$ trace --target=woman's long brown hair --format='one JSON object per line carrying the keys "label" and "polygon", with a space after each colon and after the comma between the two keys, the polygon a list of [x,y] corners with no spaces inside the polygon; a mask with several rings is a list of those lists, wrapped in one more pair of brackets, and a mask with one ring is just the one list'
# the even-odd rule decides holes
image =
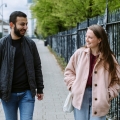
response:
{"label": "woman's long brown hair", "polygon": [[101,39],[101,41],[99,45],[99,50],[102,54],[102,55],[104,62],[104,66],[107,70],[107,65],[109,66],[108,69],[109,72],[111,76],[111,84],[114,84],[114,82],[118,82],[118,84],[120,80],[119,79],[117,75],[117,71],[116,73],[117,69],[116,64],[113,58],[113,56],[115,56],[113,52],[111,50],[109,44],[107,35],[105,31],[101,26],[97,25],[93,25],[88,28],[88,29],[92,30],[96,37]]}

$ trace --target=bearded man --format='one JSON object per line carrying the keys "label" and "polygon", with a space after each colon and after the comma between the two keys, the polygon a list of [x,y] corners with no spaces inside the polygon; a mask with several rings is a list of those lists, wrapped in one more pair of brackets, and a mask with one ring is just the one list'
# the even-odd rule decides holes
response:
{"label": "bearded man", "polygon": [[10,15],[9,19],[9,23],[11,30],[10,34],[0,39],[0,96],[4,111],[6,120],[17,120],[18,118],[17,112],[19,107],[20,115],[20,120],[32,120],[34,108],[35,99],[35,95],[36,95],[38,100],[42,100],[43,98],[43,87],[44,89],[43,81],[43,77],[41,67],[41,62],[40,58],[35,42],[29,38],[25,36],[26,31],[28,27],[27,25],[28,23],[26,14],[20,11],[15,11]]}

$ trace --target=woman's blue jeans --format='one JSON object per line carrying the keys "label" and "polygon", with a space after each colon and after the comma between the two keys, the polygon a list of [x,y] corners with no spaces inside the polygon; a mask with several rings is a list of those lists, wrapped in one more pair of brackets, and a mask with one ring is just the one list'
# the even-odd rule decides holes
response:
{"label": "woman's blue jeans", "polygon": [[18,112],[17,114],[18,110],[19,107],[20,115],[20,120],[32,120],[33,116],[34,107],[35,97],[32,97],[31,92],[30,90],[26,90],[28,91],[17,93],[11,93],[11,96],[9,101],[7,102],[6,102],[2,100],[1,100],[3,107],[5,115],[6,120],[18,120]]}
{"label": "woman's blue jeans", "polygon": [[74,109],[74,116],[75,120],[106,120],[106,116],[100,117],[98,117],[94,116],[93,118],[92,113],[92,89],[93,88],[89,87],[87,88],[86,88],[83,99],[82,105],[80,110],[79,110],[75,108]]}

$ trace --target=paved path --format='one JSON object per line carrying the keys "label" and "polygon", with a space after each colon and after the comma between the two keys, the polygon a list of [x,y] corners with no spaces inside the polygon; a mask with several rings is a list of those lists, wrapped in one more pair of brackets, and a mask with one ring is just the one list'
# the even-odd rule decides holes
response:
{"label": "paved path", "polygon": [[[74,120],[73,115],[73,113],[67,113],[67,114],[62,111],[62,107],[65,99],[68,93],[68,92],[65,85],[63,81],[63,73],[60,68],[55,58],[44,45],[43,41],[37,41],[36,39],[36,43],[40,54],[42,64],[42,68],[44,80],[45,89],[44,90],[44,100],[40,101],[36,100],[35,104],[35,108],[33,118],[33,120]],[[4,120],[4,114],[2,109],[2,105],[0,103],[0,120]],[[10,111],[11,113],[12,115],[12,111]]]}

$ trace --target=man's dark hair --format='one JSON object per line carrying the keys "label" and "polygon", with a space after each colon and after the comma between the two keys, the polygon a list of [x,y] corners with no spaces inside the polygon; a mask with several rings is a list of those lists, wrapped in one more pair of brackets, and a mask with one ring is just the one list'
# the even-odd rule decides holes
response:
{"label": "man's dark hair", "polygon": [[26,19],[27,15],[26,14],[20,11],[16,11],[12,12],[9,18],[9,24],[11,21],[14,25],[16,22],[17,17],[25,17]]}

